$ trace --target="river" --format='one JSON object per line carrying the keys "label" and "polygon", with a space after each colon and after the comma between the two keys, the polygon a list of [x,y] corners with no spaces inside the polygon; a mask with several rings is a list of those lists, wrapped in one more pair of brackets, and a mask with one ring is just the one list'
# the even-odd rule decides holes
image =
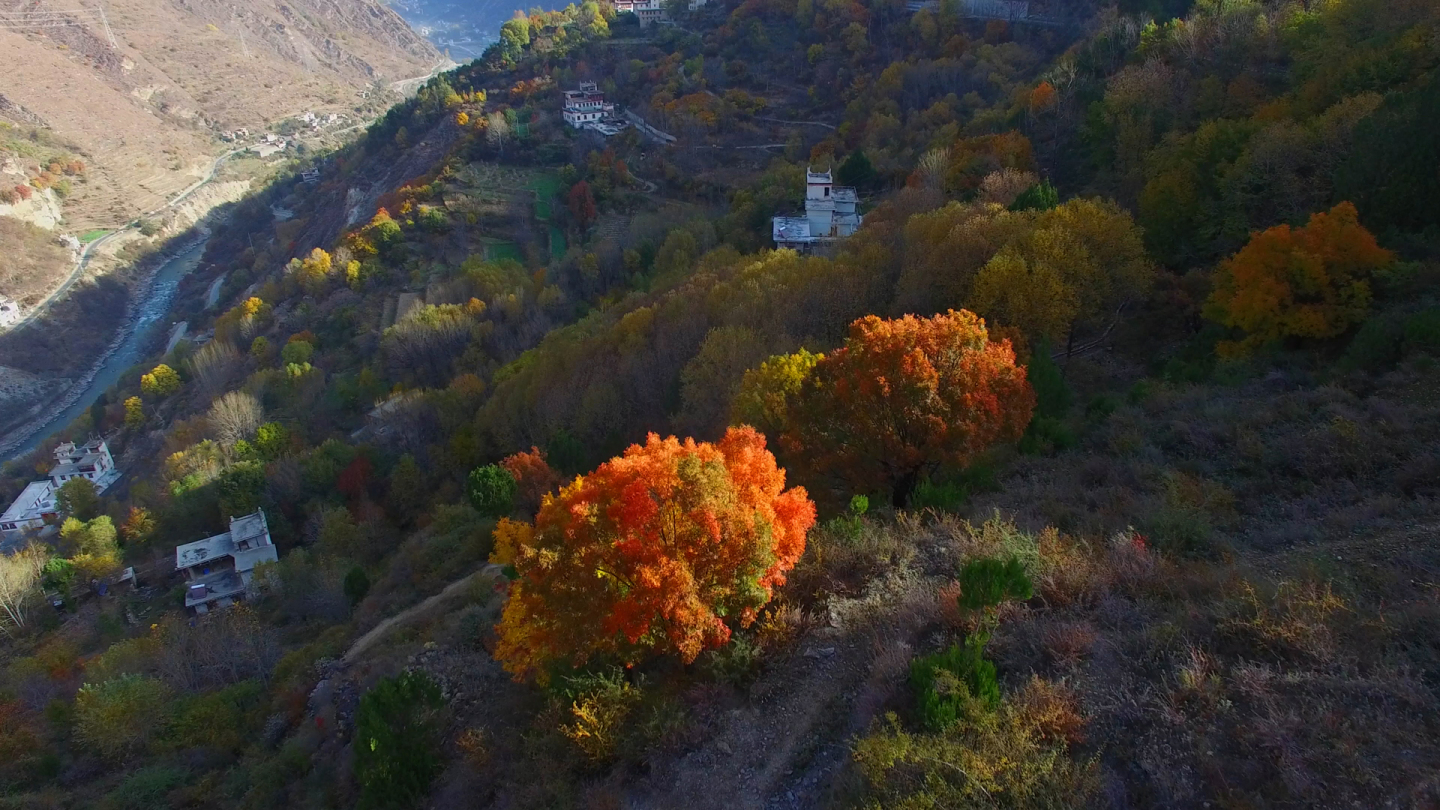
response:
{"label": "river", "polygon": [[181,280],[199,264],[207,240],[202,240],[190,247],[186,248],[160,266],[148,281],[136,289],[131,316],[105,355],[83,378],[89,382],[79,389],[73,389],[55,406],[61,409],[42,423],[28,426],[29,434],[18,444],[4,448],[6,460],[28,454],[51,435],[67,426],[85,411],[131,367],[142,360],[156,330],[170,310]]}

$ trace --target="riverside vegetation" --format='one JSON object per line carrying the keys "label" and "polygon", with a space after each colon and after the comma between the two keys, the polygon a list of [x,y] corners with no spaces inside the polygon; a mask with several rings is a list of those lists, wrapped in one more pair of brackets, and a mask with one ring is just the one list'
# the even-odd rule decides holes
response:
{"label": "riverside vegetation", "polygon": [[[1055,27],[961,19],[949,3],[911,13],[902,2],[717,1],[656,29],[595,3],[515,17],[483,59],[435,78],[350,147],[322,160],[317,184],[287,177],[237,206],[206,248],[225,306],[207,315],[199,277],[176,312],[214,337],[138,366],[66,434],[109,434],[127,477],[103,498],[72,487],[60,533],[1,565],[3,807],[1425,807],[1440,800],[1440,411],[1438,106],[1440,6],[1420,0],[1217,0],[1067,4]],[[174,548],[262,507],[281,552],[242,606],[191,620],[169,573]],[[830,165],[864,200],[865,225],[830,256],[767,249],[769,217],[800,205],[806,165]],[[570,131],[557,117],[560,90],[590,80],[680,139],[670,148]],[[145,588],[98,597],[84,583],[134,564]],[[44,449],[6,468],[6,493],[28,480]]]}

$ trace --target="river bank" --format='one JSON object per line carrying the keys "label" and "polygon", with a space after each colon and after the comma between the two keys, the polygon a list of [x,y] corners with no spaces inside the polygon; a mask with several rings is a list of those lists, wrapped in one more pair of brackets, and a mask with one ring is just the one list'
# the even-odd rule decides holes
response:
{"label": "river bank", "polygon": [[137,284],[131,297],[130,311],[124,324],[93,365],[55,402],[40,415],[6,435],[0,445],[0,459],[9,461],[27,454],[55,432],[64,428],[87,409],[131,367],[145,357],[146,348],[157,324],[168,313],[182,279],[198,265],[208,238],[208,231],[169,252],[172,254]]}

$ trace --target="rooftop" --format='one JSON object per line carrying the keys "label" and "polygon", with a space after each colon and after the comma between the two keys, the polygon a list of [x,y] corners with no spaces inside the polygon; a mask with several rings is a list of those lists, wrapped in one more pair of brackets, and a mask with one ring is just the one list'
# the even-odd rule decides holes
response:
{"label": "rooftop", "polygon": [[31,482],[0,517],[0,521],[8,522],[34,518],[32,513],[38,510],[48,511],[55,509],[50,480]]}
{"label": "rooftop", "polygon": [[190,582],[186,590],[185,605],[188,609],[204,603],[210,600],[232,596],[241,593],[245,590],[245,585],[241,577],[234,571],[227,570]]}

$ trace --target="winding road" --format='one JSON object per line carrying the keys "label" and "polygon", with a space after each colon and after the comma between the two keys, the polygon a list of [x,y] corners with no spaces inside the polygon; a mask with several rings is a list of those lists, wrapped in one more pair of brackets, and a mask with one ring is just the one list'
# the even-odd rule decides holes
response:
{"label": "winding road", "polygon": [[23,328],[45,313],[51,304],[67,293],[82,276],[93,251],[100,245],[135,227],[142,221],[172,208],[212,181],[225,161],[249,147],[228,151],[214,160],[206,176],[182,191],[164,206],[145,213],[105,235],[86,244],[69,276],[45,298],[31,309],[29,313],[10,328],[16,330]]}

